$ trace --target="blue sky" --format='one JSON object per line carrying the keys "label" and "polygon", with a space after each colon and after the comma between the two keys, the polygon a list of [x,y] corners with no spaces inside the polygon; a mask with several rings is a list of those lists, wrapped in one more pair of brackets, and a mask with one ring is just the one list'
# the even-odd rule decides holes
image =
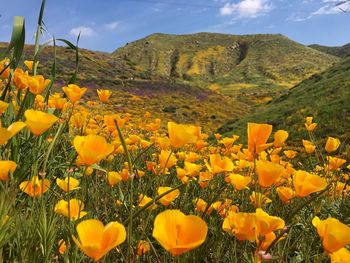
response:
{"label": "blue sky", "polygon": [[[91,49],[110,52],[127,43],[157,32],[173,34],[186,34],[198,32],[214,32],[234,34],[281,33],[298,42],[305,44],[315,43],[334,46],[350,43],[350,1],[332,0],[158,0],[47,0],[44,18],[48,30],[44,39],[57,38],[64,38],[75,41],[77,34],[81,33],[80,47]],[[27,43],[33,43],[38,13],[41,5],[41,0],[11,0],[0,6],[0,41],[9,41],[14,16],[24,16],[26,20]]]}

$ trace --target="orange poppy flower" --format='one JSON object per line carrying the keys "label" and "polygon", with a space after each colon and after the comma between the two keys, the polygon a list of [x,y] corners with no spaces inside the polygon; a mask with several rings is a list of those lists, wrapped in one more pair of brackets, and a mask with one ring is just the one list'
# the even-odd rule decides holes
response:
{"label": "orange poppy flower", "polygon": [[79,101],[83,94],[86,92],[87,88],[81,88],[78,86],[74,84],[69,84],[69,85],[62,88],[64,92],[72,103]]}
{"label": "orange poppy flower", "polygon": [[293,184],[295,189],[296,196],[300,197],[304,197],[309,195],[312,193],[320,191],[326,188],[327,187],[327,183],[325,179],[315,174],[309,173],[305,171],[301,170],[299,170],[294,172],[293,180]]}
{"label": "orange poppy flower", "polygon": [[167,210],[157,215],[154,222],[153,237],[161,244],[163,248],[170,252],[173,256],[177,256],[186,252],[194,249],[201,245],[205,241],[207,234],[208,227],[206,223],[200,217],[192,215],[184,215],[181,211],[177,210]]}
{"label": "orange poppy flower", "polygon": [[59,119],[54,115],[50,114],[40,111],[29,109],[30,110],[26,110],[24,114],[26,119],[26,124],[28,128],[34,135],[38,136],[45,132],[50,128],[52,127],[52,125]]}
{"label": "orange poppy flower", "polygon": [[103,224],[101,221],[94,219],[90,219],[80,222],[76,227],[78,238],[72,236],[73,240],[82,251],[88,256],[94,260],[97,261],[103,257],[111,250],[119,245],[125,241],[126,237],[126,232],[125,227],[121,224],[117,222],[111,222],[105,226]]}
{"label": "orange poppy flower", "polygon": [[284,167],[278,164],[271,162],[262,160],[258,160],[256,164],[256,169],[258,176],[258,181],[260,185],[261,186],[265,188],[269,187],[270,186],[276,182],[283,174],[285,170]]}
{"label": "orange poppy flower", "polygon": [[80,163],[89,166],[98,162],[105,158],[115,150],[113,145],[108,143],[104,137],[97,135],[90,135],[86,136],[76,136],[73,142],[75,150],[79,153]]}
{"label": "orange poppy flower", "polygon": [[200,127],[188,125],[177,124],[173,122],[168,122],[168,132],[171,145],[176,148],[180,147],[186,144],[193,144],[197,142],[198,138],[200,135]]}
{"label": "orange poppy flower", "polygon": [[38,176],[33,176],[30,181],[23,181],[19,186],[20,189],[27,194],[32,197],[40,197],[43,193],[47,192],[50,186],[50,182],[48,179],[44,179],[44,181],[39,179]]}
{"label": "orange poppy flower", "polygon": [[248,130],[247,128],[248,136],[248,149],[251,153],[256,154],[258,154],[272,145],[271,143],[267,144],[267,141],[272,131],[272,125],[265,124],[249,123],[248,124]]}
{"label": "orange poppy flower", "polygon": [[5,181],[9,179],[8,178],[9,172],[13,173],[15,170],[17,166],[17,164],[15,162],[11,161],[0,161],[0,180],[1,180]]}
{"label": "orange poppy flower", "polygon": [[314,217],[312,221],[313,226],[317,228],[317,231],[322,240],[323,246],[327,252],[332,253],[337,251],[350,243],[350,227],[342,223],[338,220],[334,218],[328,218],[324,220],[320,220],[319,217]]}

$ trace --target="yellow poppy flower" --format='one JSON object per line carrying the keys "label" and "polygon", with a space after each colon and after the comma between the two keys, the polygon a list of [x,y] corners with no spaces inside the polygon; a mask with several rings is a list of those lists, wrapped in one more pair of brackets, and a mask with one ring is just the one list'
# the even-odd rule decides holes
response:
{"label": "yellow poppy flower", "polygon": [[279,130],[275,132],[274,137],[274,143],[273,143],[275,147],[279,147],[283,146],[283,145],[287,139],[289,135],[287,131],[283,130]]}
{"label": "yellow poppy flower", "polygon": [[86,136],[76,136],[73,142],[75,150],[79,153],[80,163],[89,166],[98,162],[105,158],[115,150],[113,145],[108,143],[104,137],[97,135],[90,135]]}
{"label": "yellow poppy flower", "polygon": [[177,124],[173,122],[168,122],[168,132],[171,145],[176,148],[180,147],[186,144],[193,144],[197,142],[198,138],[200,135],[200,127],[188,125]]}
{"label": "yellow poppy flower", "polygon": [[349,250],[345,248],[342,248],[337,251],[330,254],[331,262],[332,263],[341,263],[350,262],[350,252]]}
{"label": "yellow poppy flower", "polygon": [[305,128],[306,126],[307,131],[315,131],[313,130],[317,127],[317,123],[313,123],[313,117],[306,117]]}
{"label": "yellow poppy flower", "polygon": [[307,140],[302,140],[303,144],[304,147],[307,153],[310,154],[314,152],[316,148],[315,144],[314,146],[313,143]]}
{"label": "yellow poppy flower", "polygon": [[294,190],[288,187],[287,187],[279,186],[281,187],[277,187],[276,190],[281,201],[285,203],[289,203],[291,199],[295,196],[295,194]]}
{"label": "yellow poppy flower", "polygon": [[80,181],[72,177],[71,176],[68,181],[68,176],[67,178],[66,176],[65,179],[63,180],[59,178],[56,179],[56,182],[59,187],[65,192],[67,192],[75,190],[80,188],[79,186],[78,188]]}
{"label": "yellow poppy flower", "polygon": [[105,103],[108,102],[109,99],[112,93],[110,90],[99,90],[98,88],[97,93],[99,98],[101,102]]}
{"label": "yellow poppy flower", "polygon": [[122,179],[121,175],[120,174],[120,173],[113,171],[109,171],[111,172],[108,172],[107,176],[108,184],[111,186],[113,186],[119,183]]}
{"label": "yellow poppy flower", "polygon": [[251,178],[248,176],[243,176],[239,174],[230,174],[228,178],[230,183],[233,185],[236,190],[242,190],[248,188],[249,183],[251,182]]}
{"label": "yellow poppy flower", "polygon": [[248,149],[251,153],[256,154],[258,154],[272,145],[271,143],[267,144],[267,141],[272,131],[272,125],[265,124],[249,123],[248,124],[248,130],[247,128],[248,136]]}
{"label": "yellow poppy flower", "polygon": [[350,243],[350,227],[342,223],[338,220],[334,218],[328,218],[324,220],[320,220],[318,217],[314,217],[312,221],[313,226],[317,228],[317,231],[322,240],[323,246],[328,253],[332,253],[337,251]]}
{"label": "yellow poppy flower", "polygon": [[30,181],[23,181],[19,186],[20,189],[27,194],[32,197],[40,197],[43,193],[47,192],[50,186],[50,182],[48,179],[44,179],[44,181],[38,178],[38,176],[33,176]]}
{"label": "yellow poppy flower", "polygon": [[213,173],[215,174],[225,172],[230,172],[232,171],[234,167],[233,162],[229,159],[225,157],[223,158],[219,155],[221,154],[211,154],[210,157],[210,165],[212,172]]}
{"label": "yellow poppy flower", "polygon": [[257,224],[256,215],[253,213],[231,212],[231,210],[228,214],[228,216],[224,219],[223,226],[222,225],[223,230],[227,232],[231,232],[237,239],[243,241],[243,240],[247,240],[251,242],[253,242],[257,239],[258,235],[257,230]]}
{"label": "yellow poppy flower", "polygon": [[[170,204],[180,195],[180,191],[177,189],[171,192],[159,199],[159,202],[165,206],[171,205]],[[172,189],[171,187],[159,187],[157,191],[158,195],[160,195]]]}
{"label": "yellow poppy flower", "polygon": [[74,199],[70,199],[69,202],[64,200],[61,200],[55,205],[54,210],[55,213],[62,215],[66,217],[70,217],[70,219],[75,220],[79,219],[83,217],[88,213],[82,210],[84,210],[84,205],[81,200]]}
{"label": "yellow poppy flower", "polygon": [[[146,195],[140,194],[138,198],[138,206],[141,207],[142,207],[150,203],[150,202],[154,202],[152,201],[154,200]],[[152,204],[148,209],[154,210],[153,209],[157,208],[157,204]]]}
{"label": "yellow poppy flower", "polygon": [[24,114],[26,119],[26,124],[28,128],[34,135],[38,136],[43,133],[47,131],[48,129],[52,127],[52,125],[59,119],[54,115],[50,114],[40,111],[29,109],[30,110],[26,110]]}
{"label": "yellow poppy flower", "polygon": [[6,111],[9,105],[9,104],[1,100],[0,101],[0,116]]}
{"label": "yellow poppy flower", "polygon": [[325,149],[328,153],[336,151],[339,148],[340,144],[340,140],[338,138],[328,137],[325,147]]}
{"label": "yellow poppy flower", "polygon": [[256,169],[258,176],[258,181],[260,185],[261,186],[265,188],[269,187],[270,186],[275,183],[278,179],[280,179],[283,174],[285,170],[284,167],[278,164],[272,162],[261,160],[260,160],[256,162]]}
{"label": "yellow poppy flower", "polygon": [[87,88],[81,88],[78,86],[74,84],[69,84],[69,85],[62,88],[64,92],[72,103],[79,101],[83,94],[86,92]]}
{"label": "yellow poppy flower", "polygon": [[48,79],[46,79],[41,75],[35,75],[37,76],[29,77],[28,76],[29,82],[29,91],[33,94],[38,95],[42,93],[50,83],[52,81]]}
{"label": "yellow poppy flower", "polygon": [[23,129],[26,125],[24,122],[14,122],[7,128],[0,127],[0,145],[7,143],[7,141],[16,135],[19,131]]}
{"label": "yellow poppy flower", "polygon": [[284,228],[285,224],[284,220],[282,218],[269,215],[260,208],[257,208],[256,210],[257,226],[257,230],[259,234],[266,235],[271,232]]}
{"label": "yellow poppy flower", "polygon": [[192,215],[184,215],[181,211],[177,210],[167,210],[157,215],[154,222],[153,237],[161,244],[163,248],[170,252],[173,256],[177,256],[186,252],[194,249],[201,245],[205,241],[207,234],[208,227],[206,223],[200,217]]}
{"label": "yellow poppy flower", "polygon": [[121,224],[117,222],[111,222],[105,226],[103,224],[101,221],[94,219],[90,219],[80,222],[76,227],[78,238],[72,236],[73,240],[82,251],[88,256],[94,260],[97,261],[103,257],[111,250],[119,245],[125,241],[126,237],[126,232],[125,227]]}
{"label": "yellow poppy flower", "polygon": [[304,197],[309,195],[312,193],[320,191],[326,188],[327,187],[327,183],[325,179],[315,174],[312,174],[302,170],[299,170],[294,172],[293,179],[293,183],[296,195],[296,196],[300,197]]}
{"label": "yellow poppy flower", "polygon": [[297,154],[297,152],[292,150],[287,150],[283,152],[285,156],[289,159],[291,159],[295,158],[295,157]]}
{"label": "yellow poppy flower", "polygon": [[1,180],[5,181],[9,179],[8,178],[9,172],[13,173],[15,170],[17,166],[17,164],[15,162],[11,161],[0,161],[0,180]]}

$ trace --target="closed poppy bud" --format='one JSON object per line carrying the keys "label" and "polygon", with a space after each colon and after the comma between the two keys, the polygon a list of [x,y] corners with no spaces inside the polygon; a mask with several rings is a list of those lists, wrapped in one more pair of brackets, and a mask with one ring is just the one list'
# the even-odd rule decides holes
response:
{"label": "closed poppy bud", "polygon": [[[171,204],[180,194],[180,191],[177,189],[171,192],[159,199],[159,202],[165,206],[167,206]],[[159,187],[157,192],[159,196],[160,195],[172,189],[171,187]]]}
{"label": "closed poppy bud", "polygon": [[349,250],[345,248],[342,248],[337,251],[330,254],[331,262],[334,263],[341,263],[350,262],[350,252]]}
{"label": "closed poppy bud", "polygon": [[277,130],[279,131],[275,132],[274,137],[274,145],[275,147],[279,147],[283,146],[283,145],[287,139],[288,137],[289,136],[287,131],[283,130]]}
{"label": "closed poppy bud", "polygon": [[29,70],[31,71],[33,68],[34,61],[33,63],[33,61],[25,60],[24,63]]}
{"label": "closed poppy bud", "polygon": [[327,187],[327,183],[325,179],[315,174],[309,173],[305,171],[299,170],[294,172],[293,179],[293,183],[296,194],[296,196],[300,197],[304,197],[309,195],[312,193],[317,192],[323,190]]}
{"label": "closed poppy bud", "polygon": [[111,222],[105,226],[103,224],[101,221],[94,219],[90,219],[80,222],[76,227],[78,238],[72,236],[73,240],[82,251],[88,256],[94,260],[97,261],[106,255],[109,251],[113,249],[125,241],[126,237],[126,232],[125,227],[121,224],[117,222]]}
{"label": "closed poppy bud", "polygon": [[87,136],[76,136],[73,141],[74,147],[78,153],[80,158],[80,163],[89,166],[98,162],[105,158],[115,150],[113,145],[108,143],[104,137],[97,135],[89,135]]}
{"label": "closed poppy bud", "polygon": [[317,228],[317,231],[322,240],[323,246],[328,253],[332,253],[337,251],[350,243],[350,227],[342,223],[338,220],[334,218],[328,218],[324,220],[320,220],[318,217],[314,217],[312,221],[313,226]]}
{"label": "closed poppy bud", "polygon": [[109,99],[112,93],[110,90],[97,90],[98,98],[99,96],[100,101],[104,103],[108,102]]}
{"label": "closed poppy bud", "polygon": [[285,156],[289,159],[291,159],[295,158],[295,157],[297,154],[297,152],[292,150],[287,150],[283,152]]}
{"label": "closed poppy bud", "polygon": [[147,253],[151,249],[150,244],[149,242],[142,240],[140,240],[139,244],[138,242],[138,247],[137,252],[138,256],[142,256],[142,255]]}
{"label": "closed poppy bud", "polygon": [[177,124],[173,122],[168,122],[168,132],[171,145],[176,148],[180,147],[186,144],[193,144],[197,142],[198,138],[200,135],[200,127],[188,125]]}
{"label": "closed poppy bud", "polygon": [[84,88],[81,88],[78,86],[74,84],[69,84],[69,85],[62,88],[64,92],[72,103],[79,101],[82,96],[86,91],[88,89]]}
{"label": "closed poppy bud", "polygon": [[162,246],[162,247],[168,251],[174,256],[180,255],[186,252],[194,249],[201,245],[205,241],[207,234],[208,227],[206,223],[200,217],[192,215],[184,215],[181,211],[177,210],[167,210],[157,215],[154,222],[154,227],[152,235]]}
{"label": "closed poppy bud", "polygon": [[336,151],[340,145],[340,140],[338,138],[328,137],[325,147],[325,149],[328,153]]}
{"label": "closed poppy bud", "polygon": [[24,114],[26,119],[26,124],[28,128],[34,135],[38,136],[47,131],[58,119],[55,115],[50,114],[40,111],[29,109],[30,110],[26,110]]}
{"label": "closed poppy bud", "polygon": [[59,249],[59,253],[62,255],[64,255],[66,251],[66,243],[62,238],[60,241],[59,239],[58,245]]}
{"label": "closed poppy bud", "polygon": [[285,170],[284,167],[278,164],[272,162],[260,160],[256,162],[256,169],[258,176],[258,181],[260,185],[261,186],[265,188],[269,187],[270,186],[276,182],[283,174]]}
{"label": "closed poppy bud", "polygon": [[248,131],[247,129],[248,135],[248,149],[251,153],[256,154],[258,154],[272,145],[273,144],[267,144],[267,141],[272,131],[272,125],[265,124],[249,123],[248,124]]}
{"label": "closed poppy bud", "polygon": [[9,179],[8,178],[9,172],[13,173],[15,170],[17,166],[17,164],[15,162],[11,161],[0,161],[0,180],[1,180],[5,181]]}

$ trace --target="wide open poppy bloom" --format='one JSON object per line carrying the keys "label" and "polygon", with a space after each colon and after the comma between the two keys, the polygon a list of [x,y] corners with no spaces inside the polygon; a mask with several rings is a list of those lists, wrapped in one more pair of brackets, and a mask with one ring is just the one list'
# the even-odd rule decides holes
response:
{"label": "wide open poppy bloom", "polygon": [[79,155],[80,161],[81,164],[89,166],[98,162],[105,158],[115,150],[113,145],[108,143],[104,137],[97,135],[89,135],[87,136],[75,136],[73,143],[75,148]]}
{"label": "wide open poppy bloom", "polygon": [[30,181],[23,181],[19,186],[20,189],[27,194],[32,197],[39,197],[48,190],[50,186],[50,182],[48,179],[44,179],[44,181],[38,178],[38,176],[33,176]]}
{"label": "wide open poppy bloom", "polygon": [[296,196],[300,197],[304,197],[309,195],[312,193],[317,192],[323,190],[327,187],[327,183],[325,179],[315,174],[309,173],[305,171],[301,170],[297,170],[299,171],[295,171],[293,178],[293,183],[295,190]]}
{"label": "wide open poppy bloom", "polygon": [[126,232],[125,227],[121,224],[117,222],[111,222],[105,226],[103,224],[101,221],[94,219],[90,219],[80,222],[76,227],[78,238],[72,236],[73,240],[84,253],[91,258],[96,261],[97,261],[103,257],[111,250],[119,245],[125,241],[126,237]]}
{"label": "wide open poppy bloom", "polygon": [[350,243],[350,227],[342,223],[338,220],[334,218],[329,218],[322,220],[318,217],[314,217],[312,221],[313,226],[317,227],[317,231],[322,240],[323,246],[327,252],[332,253],[337,251],[345,246]]}
{"label": "wide open poppy bloom", "polygon": [[157,215],[154,222],[154,227],[152,235],[162,246],[174,256],[179,255],[196,248],[204,242],[206,238],[208,228],[206,222],[201,219],[200,217],[192,215],[184,215],[181,211],[177,210],[167,210]]}
{"label": "wide open poppy bloom", "polygon": [[200,127],[189,125],[177,124],[173,122],[168,122],[168,132],[171,145],[176,148],[180,147],[186,144],[193,144],[197,142],[198,138],[200,135]]}
{"label": "wide open poppy bloom", "polygon": [[28,128],[34,135],[39,136],[50,128],[52,127],[52,125],[59,119],[55,115],[46,113],[45,112],[29,109],[30,110],[26,110],[24,114],[26,119],[26,124]]}

